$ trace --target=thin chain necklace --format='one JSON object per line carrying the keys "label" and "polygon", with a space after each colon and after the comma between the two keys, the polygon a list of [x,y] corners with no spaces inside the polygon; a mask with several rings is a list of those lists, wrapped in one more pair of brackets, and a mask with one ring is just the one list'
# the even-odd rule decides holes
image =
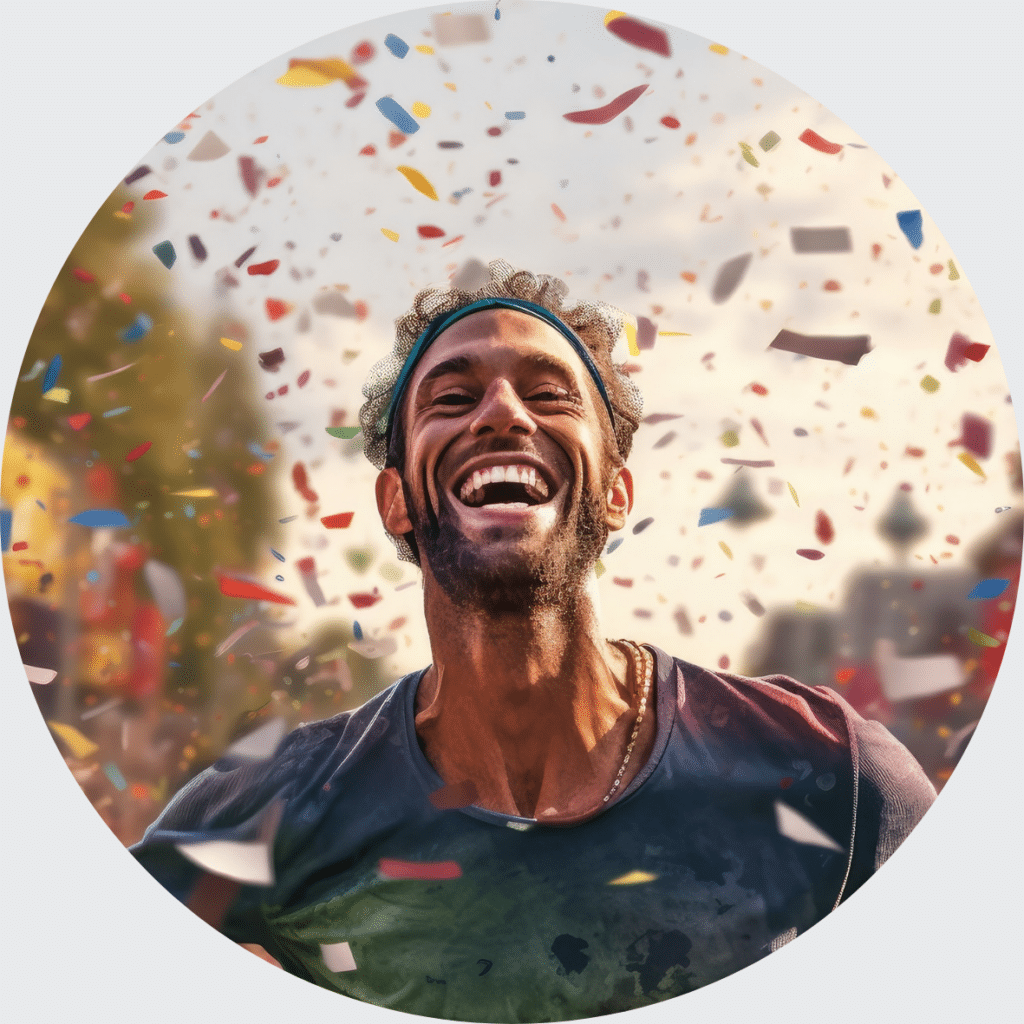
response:
{"label": "thin chain necklace", "polygon": [[625,756],[609,791],[603,798],[603,803],[607,803],[618,791],[644,718],[653,677],[654,659],[652,654],[635,642],[627,640],[618,640],[617,644],[626,645],[632,656],[635,678],[638,682],[643,679],[637,719],[627,746]]}

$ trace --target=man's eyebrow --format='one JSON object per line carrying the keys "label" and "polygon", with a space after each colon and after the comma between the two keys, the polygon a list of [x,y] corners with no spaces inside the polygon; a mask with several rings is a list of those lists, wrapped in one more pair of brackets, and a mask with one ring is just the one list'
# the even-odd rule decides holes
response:
{"label": "man's eyebrow", "polygon": [[473,364],[474,360],[465,354],[444,360],[433,367],[425,374],[417,388],[418,391],[437,379],[444,376],[465,373]]}

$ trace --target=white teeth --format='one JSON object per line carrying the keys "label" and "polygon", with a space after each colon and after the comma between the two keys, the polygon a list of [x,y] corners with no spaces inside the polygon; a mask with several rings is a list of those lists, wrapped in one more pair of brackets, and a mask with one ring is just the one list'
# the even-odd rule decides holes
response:
{"label": "white teeth", "polygon": [[[484,482],[483,474],[479,471],[474,471],[472,478],[473,489],[478,490],[483,486]],[[488,475],[487,482],[489,482],[489,473]]]}
{"label": "white teeth", "polygon": [[[544,501],[548,499],[549,489],[542,475],[538,473],[534,467],[523,465],[499,465],[474,471],[462,484],[459,494],[460,499],[464,504],[479,505],[483,502],[482,489],[489,484],[510,482],[520,484],[528,488],[534,498]],[[528,502],[491,503],[500,507],[530,507]]]}

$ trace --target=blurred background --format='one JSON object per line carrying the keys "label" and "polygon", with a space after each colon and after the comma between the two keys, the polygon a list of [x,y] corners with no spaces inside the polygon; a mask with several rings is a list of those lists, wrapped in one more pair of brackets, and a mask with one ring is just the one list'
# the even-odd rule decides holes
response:
{"label": "blurred background", "polygon": [[[891,169],[855,134],[790,84],[712,41],[588,8],[505,4],[413,12],[325,37],[254,72],[175,125],[129,173],[97,214],[57,278],[29,344],[9,419],[2,480],[4,568],[15,631],[32,690],[75,777],[122,843],[133,843],[175,790],[260,721],[281,716],[293,725],[352,707],[429,659],[414,568],[396,560],[372,510],[372,470],[354,433],[362,379],[390,346],[390,326],[421,286],[474,275],[491,258],[564,277],[575,297],[599,297],[631,313],[637,333],[621,347],[647,403],[632,460],[638,495],[631,522],[602,556],[600,584],[609,634],[644,640],[697,663],[753,674],[780,672],[834,688],[905,741],[940,788],[963,752],[995,679],[1013,612],[1021,561],[1020,457],[1004,374],[973,292],[934,224]],[[785,330],[798,337],[870,338],[855,366],[769,345]],[[563,116],[595,109],[643,84],[647,89],[608,121]]]}

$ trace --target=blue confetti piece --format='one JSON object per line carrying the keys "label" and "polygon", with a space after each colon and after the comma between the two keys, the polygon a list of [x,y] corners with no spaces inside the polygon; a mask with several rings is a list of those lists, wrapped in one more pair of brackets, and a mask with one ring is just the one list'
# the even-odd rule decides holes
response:
{"label": "blue confetti piece", "polygon": [[131,406],[124,406],[106,411],[102,414],[104,418],[111,418],[122,414],[130,410]]}
{"label": "blue confetti piece", "polygon": [[920,248],[923,243],[922,215],[920,210],[901,211],[896,214],[898,225],[914,249]]}
{"label": "blue confetti piece", "polygon": [[164,137],[164,141],[171,145],[174,145],[182,141],[185,137],[185,133],[182,131],[173,131],[167,133]]}
{"label": "blue confetti piece", "polygon": [[499,21],[500,21],[501,15],[500,10],[496,7],[494,14],[494,20]]}
{"label": "blue confetti piece", "polygon": [[35,502],[38,507],[44,511],[46,511],[46,506],[39,500],[37,498]]}
{"label": "blue confetti piece", "polygon": [[286,557],[284,556],[273,548],[270,549],[272,555],[279,561],[284,562]]}
{"label": "blue confetti piece", "polygon": [[284,582],[284,577],[281,575],[277,575],[276,577],[275,575],[275,580],[279,582]]}
{"label": "blue confetti piece", "polygon": [[615,551],[623,542],[624,538],[619,537],[611,541],[607,546],[604,554],[609,555]]}
{"label": "blue confetti piece", "polygon": [[13,512],[7,508],[0,510],[0,548],[6,553],[9,549],[11,541]]}
{"label": "blue confetti piece", "polygon": [[354,621],[353,626],[353,631],[355,639],[359,641],[363,639],[363,632],[361,627],[358,621]]}
{"label": "blue confetti piece", "polygon": [[279,524],[286,524],[295,521],[299,517],[296,515],[290,515],[292,516],[285,517],[278,520]]}
{"label": "blue confetti piece", "polygon": [[174,662],[173,661],[168,663],[170,667],[178,668],[181,667],[180,663]]}
{"label": "blue confetti piece", "polygon": [[99,573],[95,570],[90,570],[86,575],[87,581],[94,584],[98,582],[99,578]]}
{"label": "blue confetti piece", "polygon": [[58,354],[53,357],[48,366],[43,380],[42,391],[44,394],[56,386],[62,365],[62,357]]}
{"label": "blue confetti piece", "polygon": [[407,135],[413,134],[419,130],[419,126],[409,113],[390,97],[383,97],[376,102],[377,109],[400,131]]}
{"label": "blue confetti piece", "polygon": [[999,596],[1005,591],[1008,586],[1010,581],[1008,579],[990,578],[981,581],[974,587],[968,595],[968,599],[977,599],[982,600],[994,598]]}
{"label": "blue confetti piece", "polygon": [[95,528],[128,528],[130,524],[126,516],[118,510],[91,509],[79,513],[69,519],[69,523]]}
{"label": "blue confetti piece", "polygon": [[179,630],[184,621],[184,617],[179,617],[174,620],[166,631],[165,636],[171,636]]}
{"label": "blue confetti piece", "polygon": [[701,509],[699,518],[698,527],[703,526],[718,522],[730,518],[735,514],[733,508],[724,508],[710,507]]}
{"label": "blue confetti piece", "polygon": [[554,55],[550,55],[546,58],[549,62],[553,62],[556,60],[555,59]]}
{"label": "blue confetti piece", "polygon": [[202,452],[197,449],[190,449],[187,454],[189,458],[198,459],[202,457]]}
{"label": "blue confetti piece", "polygon": [[526,117],[525,111],[507,111],[505,114],[505,118],[509,120],[522,120]]}
{"label": "blue confetti piece", "polygon": [[260,443],[251,440],[248,445],[249,452],[254,456],[266,462],[270,461],[274,458],[274,454],[266,451]]}
{"label": "blue confetti piece", "polygon": [[195,511],[194,507],[190,502],[184,506],[184,512],[187,517],[191,519],[195,517]]}
{"label": "blue confetti piece", "polygon": [[153,320],[147,315],[143,313],[139,313],[131,324],[120,332],[120,336],[121,340],[131,343],[140,340],[146,336],[153,327]]}
{"label": "blue confetti piece", "polygon": [[176,260],[176,252],[173,245],[168,239],[159,243],[152,248],[153,252],[164,266],[168,269],[172,268]]}
{"label": "blue confetti piece", "polygon": [[114,763],[107,763],[103,769],[105,774],[109,780],[117,790],[122,791],[127,788],[127,783],[120,769]]}
{"label": "blue confetti piece", "polygon": [[389,51],[397,58],[402,59],[406,56],[409,51],[409,45],[399,37],[390,33],[385,37],[384,44]]}

